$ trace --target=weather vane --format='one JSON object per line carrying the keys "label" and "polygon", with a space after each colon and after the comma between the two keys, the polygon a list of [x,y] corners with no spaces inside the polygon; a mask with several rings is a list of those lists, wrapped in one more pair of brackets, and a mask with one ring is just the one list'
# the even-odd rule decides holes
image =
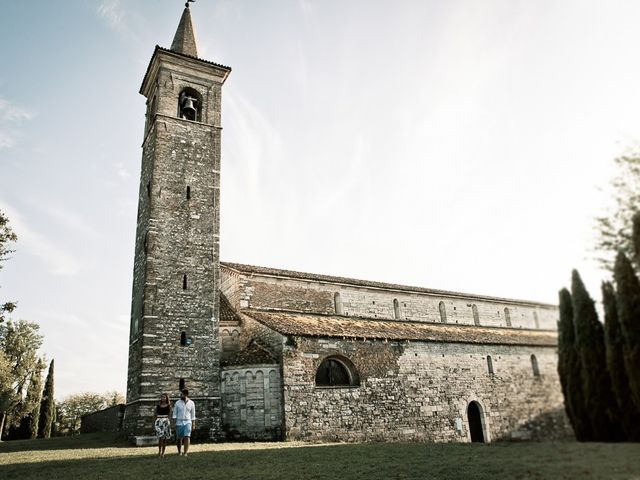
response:
{"label": "weather vane", "polygon": [[186,4],[185,2],[185,7],[188,8],[189,8],[189,4],[190,2],[194,2],[197,0],[187,0]]}

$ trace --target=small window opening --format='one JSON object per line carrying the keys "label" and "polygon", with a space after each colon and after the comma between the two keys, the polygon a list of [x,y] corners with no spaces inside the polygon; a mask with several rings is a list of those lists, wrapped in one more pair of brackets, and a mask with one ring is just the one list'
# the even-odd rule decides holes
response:
{"label": "small window opening", "polygon": [[508,307],[505,307],[504,309],[504,313],[506,325],[507,327],[511,327],[512,325],[510,313],[510,311]]}
{"label": "small window opening", "polygon": [[323,360],[317,370],[315,380],[316,386],[323,386],[327,387],[332,386],[338,387],[343,386],[355,386],[359,385],[359,378],[354,365],[347,358],[328,357]]}
{"label": "small window opening", "polygon": [[179,390],[181,391],[185,389],[185,382],[184,378],[180,378],[179,381]]}
{"label": "small window opening", "polygon": [[150,182],[151,181],[147,182],[146,186],[147,196],[150,197],[151,195],[151,186]]}
{"label": "small window opening", "polygon": [[187,274],[183,275],[183,281],[182,286],[183,290],[186,290],[187,288]]}
{"label": "small window opening", "polygon": [[202,98],[198,92],[194,89],[188,87],[183,89],[178,98],[178,117],[184,119],[192,121],[201,121],[202,103]]}
{"label": "small window opening", "polygon": [[539,377],[540,375],[539,367],[537,359],[535,355],[536,354],[532,354],[530,358],[531,360],[532,370],[534,377]]}
{"label": "small window opening", "polygon": [[494,374],[494,370],[493,365],[492,358],[489,354],[487,357],[487,366],[488,372],[491,376],[492,375]]}
{"label": "small window opening", "polygon": [[186,189],[186,197],[188,201],[191,197],[191,191],[190,186],[187,186]]}
{"label": "small window opening", "polygon": [[446,307],[444,302],[440,300],[439,304],[438,309],[439,307],[440,319],[441,323],[447,323]]}
{"label": "small window opening", "polygon": [[334,293],[334,309],[336,314],[338,315],[342,315],[343,313],[343,309],[342,304],[341,297],[339,292],[335,292],[337,293]]}
{"label": "small window opening", "polygon": [[182,331],[180,337],[180,345],[182,346],[186,346],[187,342],[186,333],[185,331]]}
{"label": "small window opening", "polygon": [[476,325],[480,325],[478,308],[476,304],[473,304],[472,307],[472,311],[474,323]]}
{"label": "small window opening", "polygon": [[396,319],[400,319],[400,310],[399,303],[397,299],[394,299],[393,302],[394,314],[394,318]]}

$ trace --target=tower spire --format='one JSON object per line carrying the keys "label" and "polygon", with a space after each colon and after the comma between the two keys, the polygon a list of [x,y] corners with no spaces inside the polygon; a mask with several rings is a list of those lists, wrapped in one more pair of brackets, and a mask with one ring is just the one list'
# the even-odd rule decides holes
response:
{"label": "tower spire", "polygon": [[171,46],[171,50],[180,53],[195,57],[198,57],[197,50],[197,45],[195,35],[195,30],[192,23],[191,15],[189,5],[190,0],[185,3],[185,7],[177,29]]}

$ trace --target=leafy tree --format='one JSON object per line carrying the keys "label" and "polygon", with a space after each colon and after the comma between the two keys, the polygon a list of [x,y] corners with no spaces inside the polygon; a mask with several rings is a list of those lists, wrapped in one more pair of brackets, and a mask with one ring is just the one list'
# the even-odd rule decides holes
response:
{"label": "leafy tree", "polygon": [[13,386],[13,376],[9,359],[1,349],[0,352],[0,413],[8,410],[10,406],[16,402],[16,395]]}
{"label": "leafy tree", "polygon": [[571,294],[565,287],[559,293],[559,310],[560,318],[558,328],[559,332],[558,347],[558,371],[565,402],[565,409],[578,441],[589,441],[593,435],[581,386],[581,363],[575,345],[575,334],[573,320],[573,310]]}
{"label": "leafy tree", "polygon": [[[7,258],[9,254],[14,251],[9,248],[9,244],[16,241],[17,237],[10,226],[9,221],[5,214],[0,210],[0,271],[2,268],[2,264]],[[5,320],[5,314],[13,311],[16,306],[16,302],[11,301],[0,304],[0,324]]]}
{"label": "leafy tree", "polygon": [[57,433],[63,435],[71,435],[79,433],[81,424],[81,417],[88,414],[120,403],[122,395],[116,392],[107,392],[104,394],[89,392],[78,393],[67,397],[56,406],[57,412]]}
{"label": "leafy tree", "polygon": [[581,364],[582,390],[592,427],[593,436],[590,440],[601,441],[614,441],[623,439],[620,425],[618,424],[619,412],[606,367],[606,357],[604,341],[604,329],[598,318],[594,302],[589,295],[577,271],[573,269],[572,276],[572,300],[574,317],[575,343]]}
{"label": "leafy tree", "polygon": [[621,424],[628,440],[635,441],[640,441],[640,410],[635,407],[632,399],[627,372],[624,360],[622,334],[618,318],[615,289],[610,282],[603,282],[602,287],[603,302],[605,315],[605,340],[607,367],[619,409]]}
{"label": "leafy tree", "polygon": [[16,418],[19,418],[19,426],[13,430],[10,439],[33,439],[37,438],[37,432],[42,391],[42,373],[45,367],[45,361],[39,360],[31,376],[25,397],[16,410]]}
{"label": "leafy tree", "polygon": [[38,425],[38,438],[50,438],[55,414],[54,385],[54,361],[52,358],[49,368],[42,396],[40,407],[40,413]]}
{"label": "leafy tree", "polygon": [[617,254],[614,273],[617,290],[617,310],[623,341],[623,349],[624,359],[633,401],[636,407],[640,411],[640,283],[626,254],[621,251]]}
{"label": "leafy tree", "polygon": [[0,324],[0,349],[4,354],[10,366],[10,387],[14,395],[12,399],[0,414],[0,434],[4,431],[8,424],[19,425],[23,413],[21,407],[25,391],[32,374],[35,370],[40,360],[37,353],[42,344],[42,337],[39,333],[39,325],[33,322],[21,320],[16,322],[10,321]]}

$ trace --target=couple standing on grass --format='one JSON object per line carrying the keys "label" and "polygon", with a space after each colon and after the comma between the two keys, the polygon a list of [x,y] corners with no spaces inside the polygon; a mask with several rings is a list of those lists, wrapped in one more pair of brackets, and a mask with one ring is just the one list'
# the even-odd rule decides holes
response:
{"label": "couple standing on grass", "polygon": [[159,444],[158,457],[164,457],[167,442],[171,439],[171,431],[170,418],[175,419],[177,447],[179,455],[187,456],[190,442],[191,432],[195,425],[196,415],[194,402],[188,398],[189,393],[187,389],[181,390],[181,396],[173,408],[167,393],[161,394],[160,400],[156,408],[154,419],[154,426],[156,434],[159,440]]}

